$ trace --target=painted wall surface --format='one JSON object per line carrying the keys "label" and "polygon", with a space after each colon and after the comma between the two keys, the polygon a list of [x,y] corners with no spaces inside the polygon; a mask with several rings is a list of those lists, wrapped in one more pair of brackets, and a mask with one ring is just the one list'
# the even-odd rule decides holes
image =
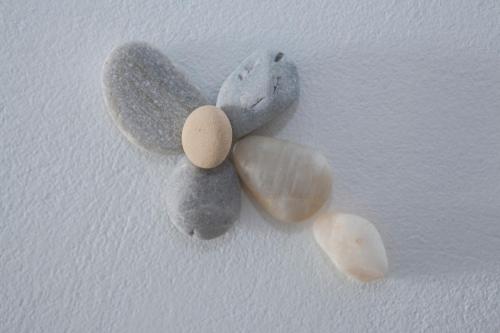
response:
{"label": "painted wall surface", "polygon": [[[0,13],[0,332],[499,332],[500,322],[500,9],[499,1],[394,1],[390,0],[244,1],[76,1],[1,0]],[[355,284],[339,276],[306,229],[276,227],[265,220],[245,197],[240,220],[227,235],[211,242],[196,242],[185,237],[170,224],[165,208],[166,179],[176,158],[148,154],[128,144],[105,111],[100,84],[102,62],[113,47],[129,40],[146,40],[164,51],[214,102],[222,80],[257,46],[280,49],[296,61],[301,77],[301,98],[296,108],[259,132],[322,149],[331,163],[335,178],[332,207],[372,219],[386,243],[391,272],[384,282],[366,285]]]}

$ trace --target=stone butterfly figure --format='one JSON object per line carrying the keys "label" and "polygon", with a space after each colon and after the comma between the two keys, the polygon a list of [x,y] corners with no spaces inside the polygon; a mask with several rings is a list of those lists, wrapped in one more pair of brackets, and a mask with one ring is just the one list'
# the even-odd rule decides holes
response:
{"label": "stone butterfly figure", "polygon": [[[282,113],[297,100],[299,93],[299,81],[296,67],[283,53],[260,50],[253,53],[232,72],[221,87],[214,107],[161,52],[144,43],[129,43],[114,49],[104,64],[103,85],[106,105],[116,124],[129,141],[149,151],[167,154],[185,153],[175,167],[170,177],[167,199],[168,216],[178,229],[188,235],[202,239],[212,239],[225,233],[238,218],[241,206],[240,180],[247,193],[271,216],[282,222],[300,222],[312,217],[329,200],[332,184],[331,172],[326,158],[318,151],[286,141],[249,134]],[[375,227],[365,219],[353,215],[325,213],[314,224],[314,234],[317,241],[342,272],[361,281],[369,281],[383,276],[387,269],[387,260],[383,244]]]}

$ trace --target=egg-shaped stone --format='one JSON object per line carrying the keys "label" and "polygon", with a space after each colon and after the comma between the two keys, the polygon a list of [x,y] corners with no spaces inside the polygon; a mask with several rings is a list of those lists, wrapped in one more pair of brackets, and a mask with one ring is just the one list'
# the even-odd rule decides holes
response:
{"label": "egg-shaped stone", "polygon": [[214,168],[222,163],[226,158],[230,150],[232,141],[232,130],[230,122],[224,111],[214,106],[206,105],[195,109],[188,117],[185,122],[182,132],[182,146],[187,157],[195,166],[206,169]]}
{"label": "egg-shaped stone", "polygon": [[261,205],[264,210],[276,219],[283,222],[300,222],[312,217],[324,204],[330,197],[332,185],[332,175],[327,159],[319,152],[313,149],[286,141],[262,136],[247,136],[236,143],[233,148],[232,155],[235,166],[247,192]]}
{"label": "egg-shaped stone", "polygon": [[386,253],[383,242],[377,230],[373,224],[362,217],[350,214],[346,214],[324,213],[315,222],[313,228],[314,235],[317,242],[330,258],[341,272],[352,278],[356,279],[363,282],[367,282],[381,278],[385,275],[388,269],[388,262]]}

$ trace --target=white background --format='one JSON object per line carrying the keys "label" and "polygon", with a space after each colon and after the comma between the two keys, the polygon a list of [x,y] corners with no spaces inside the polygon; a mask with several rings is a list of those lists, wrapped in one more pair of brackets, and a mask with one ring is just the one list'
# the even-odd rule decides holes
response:
{"label": "white background", "polygon": [[[0,332],[497,332],[500,327],[500,7],[499,1],[392,1],[319,0],[315,1],[148,1],[33,1],[1,0],[0,7]],[[280,227],[266,221],[245,197],[240,220],[224,237],[208,242],[193,241],[176,231],[167,218],[164,198],[175,158],[148,154],[130,145],[115,127],[104,108],[100,80],[103,61],[113,47],[130,40],[146,40],[163,51],[214,101],[220,84],[242,59],[259,46],[280,49],[296,62],[301,76],[301,98],[296,108],[260,132],[322,149],[331,163],[335,176],[333,208],[365,216],[375,223],[385,241],[391,268],[387,280],[367,286],[351,282],[338,275],[307,229]]]}

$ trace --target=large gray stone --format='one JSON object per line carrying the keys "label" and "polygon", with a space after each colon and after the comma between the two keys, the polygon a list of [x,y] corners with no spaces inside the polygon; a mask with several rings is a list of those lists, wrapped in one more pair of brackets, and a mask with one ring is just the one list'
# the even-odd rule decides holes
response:
{"label": "large gray stone", "polygon": [[144,43],[133,42],[121,46],[113,50],[105,63],[103,73],[103,84],[105,100],[111,115],[120,129],[130,141],[148,150],[163,153],[181,152],[181,132],[185,120],[191,111],[200,106],[208,104],[206,99],[172,64],[161,52]]}
{"label": "large gray stone", "polygon": [[298,74],[295,66],[283,53],[264,50],[258,50],[252,54],[239,65],[235,71],[231,73],[222,85],[219,92],[216,105],[225,111],[232,124],[234,137],[239,138],[251,132],[271,120],[279,114],[283,112],[298,98],[299,90]]}
{"label": "large gray stone", "polygon": [[227,160],[217,167],[212,169],[201,169],[193,165],[184,155],[179,161],[169,179],[169,187],[167,195],[167,206],[169,217],[176,227],[186,234],[203,239],[209,239],[217,237],[225,233],[238,218],[241,206],[241,191],[237,174],[231,163]]}

